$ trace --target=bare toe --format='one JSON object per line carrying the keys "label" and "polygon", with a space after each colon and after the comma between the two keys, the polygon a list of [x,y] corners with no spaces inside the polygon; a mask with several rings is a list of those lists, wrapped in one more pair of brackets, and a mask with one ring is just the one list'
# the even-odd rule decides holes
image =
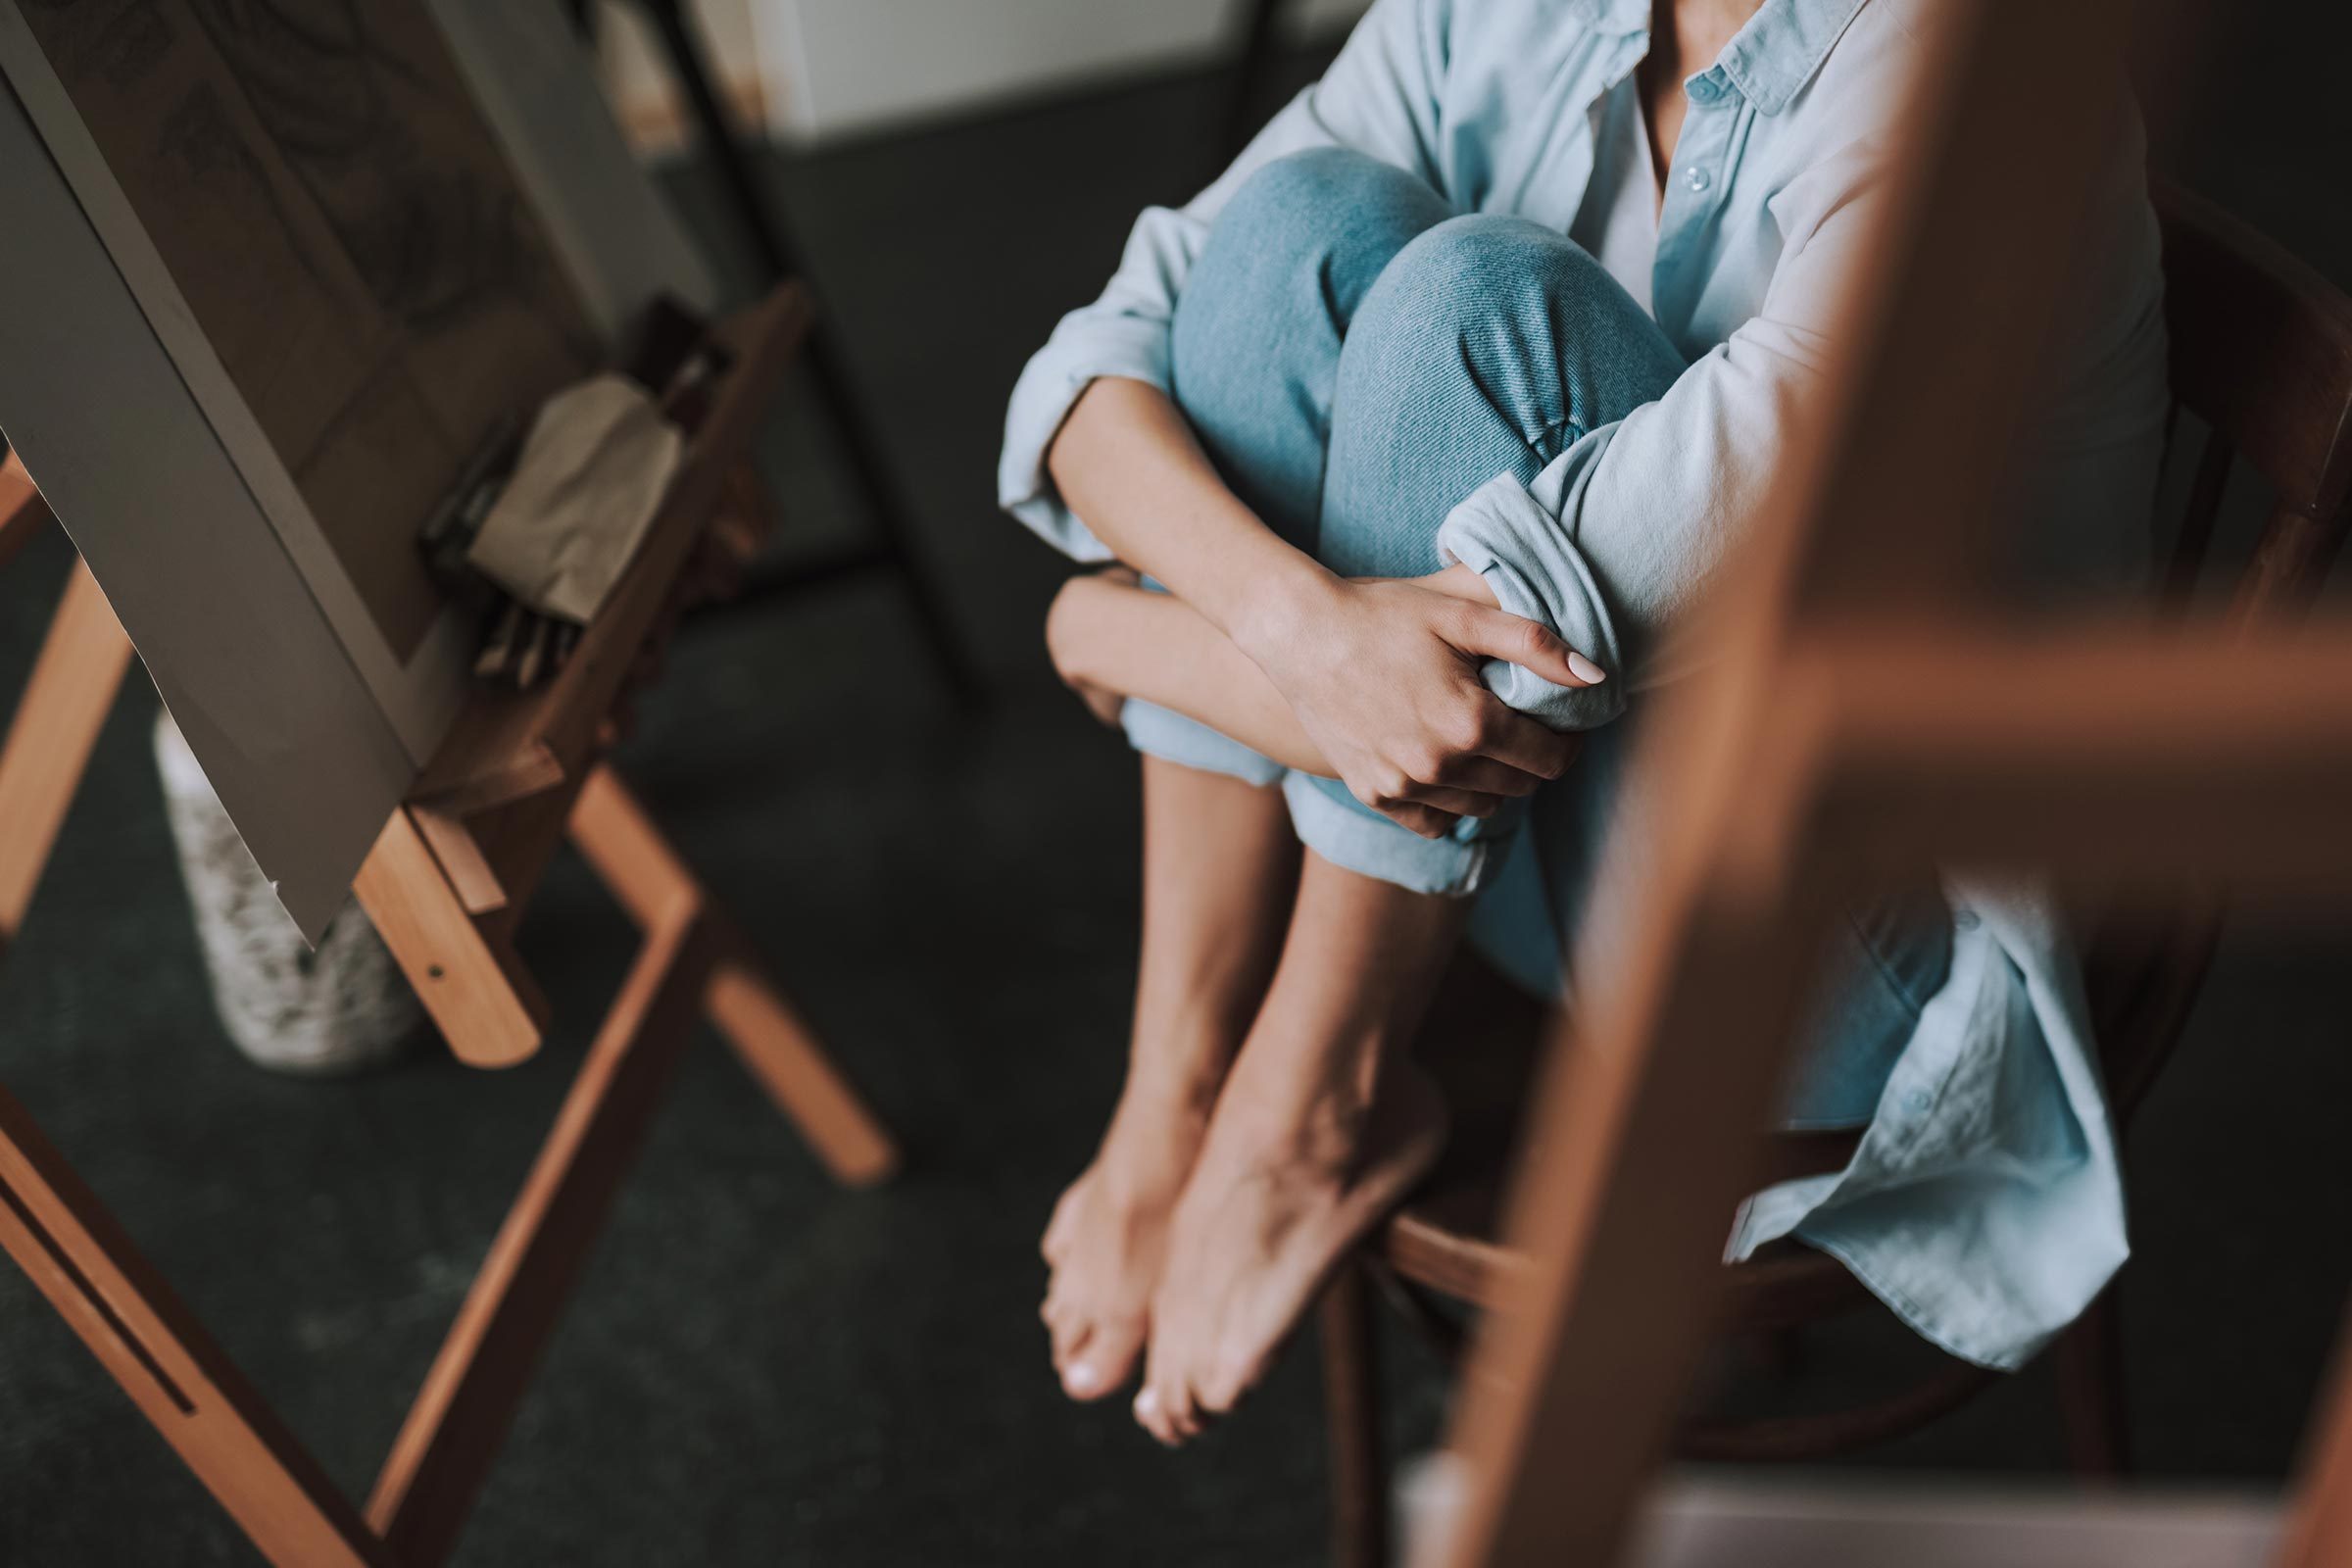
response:
{"label": "bare toe", "polygon": [[1098,1159],[1061,1197],[1041,1245],[1052,1266],[1049,1321],[1054,1328],[1054,1364],[1072,1399],[1099,1400],[1130,1382],[1150,1328],[1151,1300],[1164,1261],[1168,1223],[1199,1148],[1206,1114],[1182,1102],[1146,1110],[1124,1102]]}
{"label": "bare toe", "polygon": [[1130,1382],[1146,1341],[1146,1318],[1134,1317],[1098,1319],[1087,1339],[1069,1357],[1058,1360],[1064,1391],[1073,1399],[1089,1402],[1105,1397]]}
{"label": "bare toe", "polygon": [[1059,1264],[1069,1248],[1072,1234],[1077,1224],[1077,1212],[1084,1204],[1083,1195],[1093,1174],[1091,1165],[1058,1199],[1040,1243],[1040,1253],[1048,1263]]}
{"label": "bare toe", "polygon": [[1148,1385],[1137,1394],[1132,1405],[1133,1417],[1145,1431],[1165,1446],[1175,1447],[1180,1442],[1161,1407],[1159,1391],[1155,1386]]}
{"label": "bare toe", "polygon": [[1171,1224],[1167,1262],[1152,1307],[1153,1341],[1149,1377],[1154,1434],[1188,1438],[1234,1405],[1258,1379],[1347,1250],[1403,1198],[1433,1160],[1444,1139],[1444,1107],[1426,1079],[1400,1063],[1384,1080],[1381,1096],[1345,1157],[1304,1158],[1298,1139],[1280,1123],[1223,1124],[1213,1131]]}

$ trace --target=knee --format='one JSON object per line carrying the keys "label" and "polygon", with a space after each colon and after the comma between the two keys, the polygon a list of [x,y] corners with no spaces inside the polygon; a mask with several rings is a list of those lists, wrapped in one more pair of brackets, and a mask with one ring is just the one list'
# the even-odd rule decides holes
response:
{"label": "knee", "polygon": [[1362,301],[1351,337],[1360,338],[1364,349],[1385,360],[1427,357],[1460,368],[1466,347],[1472,349],[1498,337],[1511,339],[1524,353],[1533,323],[1550,323],[1612,308],[1623,292],[1591,255],[1564,237],[1524,220],[1484,215],[1452,218],[1421,233],[1398,252]]}
{"label": "knee", "polygon": [[1498,418],[1543,462],[1585,432],[1661,394],[1682,371],[1680,357],[1645,312],[1590,254],[1562,236],[1520,219],[1475,216],[1440,222],[1402,248],[1362,300],[1342,356],[1336,404],[1355,418],[1395,422],[1399,405],[1449,424],[1451,409],[1468,418]]}
{"label": "knee", "polygon": [[1360,214],[1393,207],[1427,188],[1407,172],[1350,148],[1329,146],[1304,149],[1269,161],[1246,177],[1228,200],[1212,226],[1210,246],[1252,250],[1265,246],[1289,249],[1294,255],[1325,248]]}
{"label": "knee", "polygon": [[1179,350],[1238,332],[1245,343],[1261,345],[1288,319],[1301,312],[1324,316],[1368,285],[1398,247],[1446,214],[1442,198],[1412,174],[1350,149],[1324,146],[1271,160],[1246,178],[1218,215],[1181,291],[1174,323]]}

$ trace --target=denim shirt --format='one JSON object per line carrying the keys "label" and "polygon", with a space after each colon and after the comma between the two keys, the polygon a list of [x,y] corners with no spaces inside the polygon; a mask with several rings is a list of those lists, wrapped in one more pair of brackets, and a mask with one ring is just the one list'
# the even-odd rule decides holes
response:
{"label": "denim shirt", "polygon": [[[1442,523],[1442,552],[1481,571],[1505,609],[1548,623],[1616,678],[1570,693],[1513,665],[1491,666],[1487,679],[1509,703],[1559,727],[1592,727],[1618,717],[1628,694],[1682,667],[1672,629],[1786,455],[1790,410],[1816,388],[1887,171],[1889,132],[1920,50],[1918,0],[1767,0],[1710,67],[1684,81],[1688,109],[1667,179],[1647,291],[1653,316],[1689,364],[1666,396],[1575,440],[1529,483],[1504,474],[1469,495]],[[1952,1352],[1995,1368],[2019,1365],[2088,1303],[2126,1255],[2121,1189],[2076,961],[2062,928],[2033,890],[1966,886],[1945,879],[1956,926],[1949,972],[1891,1072],[1859,1154],[1846,1172],[1759,1194],[1740,1212],[1731,1256],[1790,1233],[1837,1255],[1921,1334]],[[1146,210],[1102,297],[1065,317],[1015,386],[1000,471],[1000,501],[1016,518],[1079,561],[1109,554],[1062,505],[1043,467],[1047,450],[1080,391],[1104,374],[1169,387],[1168,322],[1191,264],[1230,193],[1265,161],[1311,146],[1348,145],[1418,173],[1460,211],[1517,215],[1566,232],[1578,224],[1622,85],[1648,52],[1649,0],[1377,0],[1322,80],[1285,108],[1221,177],[1184,208]],[[2141,572],[2166,403],[2158,243],[2135,119],[2122,106],[2103,174],[2082,193],[2093,236],[2015,509],[2015,558],[2036,586],[2098,589]]]}

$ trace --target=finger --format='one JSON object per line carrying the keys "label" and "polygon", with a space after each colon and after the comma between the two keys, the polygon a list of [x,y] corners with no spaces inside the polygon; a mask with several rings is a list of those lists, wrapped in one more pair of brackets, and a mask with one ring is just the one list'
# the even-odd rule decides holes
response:
{"label": "finger", "polygon": [[1572,650],[1548,626],[1505,612],[1464,605],[1447,639],[1455,648],[1519,665],[1557,685],[1572,688],[1591,687],[1606,679],[1606,673],[1586,655]]}
{"label": "finger", "polygon": [[[1532,794],[1547,780],[1545,776],[1495,759],[1473,753],[1464,753],[1448,758],[1433,782],[1476,795],[1506,799],[1521,798]],[[1484,744],[1484,727],[1480,744]]]}
{"label": "finger", "polygon": [[1396,801],[1378,806],[1374,808],[1416,835],[1433,840],[1445,838],[1451,833],[1457,818],[1442,810],[1408,802]]}
{"label": "finger", "polygon": [[1492,715],[1481,744],[1480,755],[1510,767],[1545,779],[1556,779],[1568,770],[1582,745],[1581,732],[1556,732],[1526,716],[1495,703],[1500,711]]}
{"label": "finger", "polygon": [[1416,784],[1406,792],[1410,803],[1431,808],[1450,817],[1470,817],[1484,819],[1493,815],[1503,805],[1503,796],[1435,784]]}

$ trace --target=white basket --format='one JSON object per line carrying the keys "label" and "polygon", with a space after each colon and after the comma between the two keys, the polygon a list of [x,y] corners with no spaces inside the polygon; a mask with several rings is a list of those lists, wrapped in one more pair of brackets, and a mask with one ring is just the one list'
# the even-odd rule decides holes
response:
{"label": "white basket", "polygon": [[398,1055],[423,1025],[423,1010],[358,903],[349,901],[330,922],[316,951],[310,949],[278,903],[220,804],[195,758],[168,713],[159,712],[153,739],[169,815],[218,1012],[224,1031],[248,1058],[269,1070],[299,1075],[337,1075],[366,1069]]}

